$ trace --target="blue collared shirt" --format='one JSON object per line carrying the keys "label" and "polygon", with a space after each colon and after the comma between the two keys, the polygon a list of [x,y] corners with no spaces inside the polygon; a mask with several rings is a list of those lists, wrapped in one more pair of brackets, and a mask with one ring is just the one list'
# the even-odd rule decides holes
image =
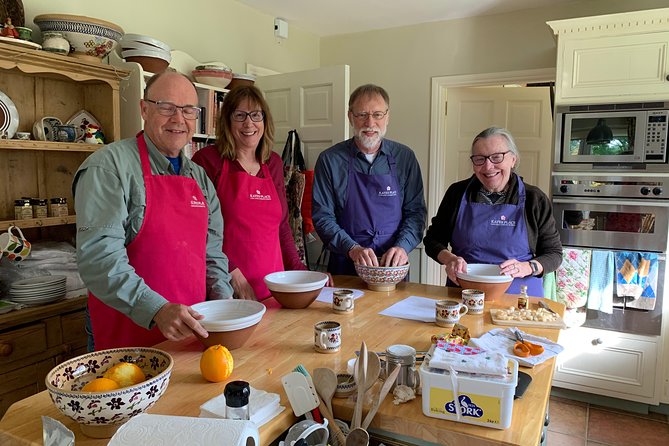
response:
{"label": "blue collared shirt", "polygon": [[402,221],[393,244],[404,249],[408,254],[419,244],[422,238],[426,220],[426,209],[421,171],[414,153],[410,148],[392,140],[384,139],[378,152],[372,163],[368,161],[351,138],[329,148],[320,155],[315,167],[312,208],[314,226],[321,239],[331,252],[345,255],[356,243],[339,225],[346,203],[348,187],[348,166],[350,157],[354,154],[353,168],[358,172],[369,174],[389,174],[388,153],[395,157],[400,195],[402,199]]}

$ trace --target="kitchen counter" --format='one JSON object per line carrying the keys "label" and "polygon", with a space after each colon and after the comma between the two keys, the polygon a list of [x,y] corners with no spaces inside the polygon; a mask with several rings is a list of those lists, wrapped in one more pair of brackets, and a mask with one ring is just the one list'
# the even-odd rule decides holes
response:
{"label": "kitchen counter", "polygon": [[[375,292],[367,290],[364,283],[357,277],[335,276],[335,286],[362,289],[366,294],[356,300],[353,315],[334,314],[330,305],[317,301],[305,310],[269,309],[245,346],[232,352],[235,363],[231,380],[246,380],[256,388],[279,394],[286,410],[261,428],[261,443],[266,446],[289,428],[296,420],[279,379],[301,363],[311,372],[318,367],[329,367],[338,372],[345,371],[347,363],[364,339],[370,351],[383,351],[391,344],[408,344],[420,351],[429,349],[431,335],[450,331],[432,324],[381,316],[379,312],[396,302],[412,295],[438,299],[448,297],[459,299],[460,289],[403,282],[392,292]],[[369,428],[442,445],[475,446],[490,444],[533,445],[539,444],[554,366],[554,358],[532,369],[521,368],[534,379],[524,396],[514,402],[512,423],[509,429],[501,430],[427,417],[422,414],[420,396],[405,404],[393,406],[391,394],[383,404]],[[157,346],[173,355],[175,362],[169,387],[149,413],[198,417],[200,405],[223,392],[226,383],[209,383],[200,375],[199,362],[202,346],[194,339],[180,342],[164,342]],[[0,422],[0,444],[19,444],[42,445],[42,425],[40,416],[47,415],[60,421],[75,432],[77,445],[104,445],[109,441],[92,439],[83,435],[76,423],[60,413],[52,403],[46,390],[12,405]],[[342,350],[335,354],[318,354],[313,349],[313,324],[324,320],[333,320],[342,323]],[[488,308],[515,305],[516,296],[507,296],[496,302],[487,302],[485,315],[465,315],[461,320],[474,337],[494,328]],[[335,417],[350,420],[353,410],[353,398],[333,398]],[[527,332],[556,340],[560,330],[525,328]],[[550,302],[551,307],[562,313],[564,309],[559,303]],[[369,410],[372,392],[366,398],[365,413]],[[536,298],[530,298],[531,308],[536,308]]]}

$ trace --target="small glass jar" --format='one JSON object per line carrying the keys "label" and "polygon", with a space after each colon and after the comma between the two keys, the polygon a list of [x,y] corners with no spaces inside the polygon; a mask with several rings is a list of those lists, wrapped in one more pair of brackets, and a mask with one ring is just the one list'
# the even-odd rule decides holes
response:
{"label": "small glass jar", "polygon": [[30,201],[32,209],[33,218],[48,218],[48,203],[46,199],[31,199]]}
{"label": "small glass jar", "polygon": [[520,293],[518,297],[517,305],[518,309],[527,309],[528,307],[528,303],[527,286],[525,285],[521,285],[520,288]]}
{"label": "small glass jar", "polygon": [[225,385],[224,393],[226,404],[226,413],[225,417],[228,419],[241,420],[250,420],[249,402],[250,392],[250,387],[248,382],[242,381],[233,381]]}
{"label": "small glass jar", "polygon": [[50,203],[50,209],[51,217],[59,217],[68,216],[69,214],[67,203],[67,199],[64,197],[54,197],[56,198],[51,198]]}
{"label": "small glass jar", "polygon": [[15,219],[18,220],[33,219],[33,210],[29,199],[23,198],[15,200],[14,205],[15,215]]}

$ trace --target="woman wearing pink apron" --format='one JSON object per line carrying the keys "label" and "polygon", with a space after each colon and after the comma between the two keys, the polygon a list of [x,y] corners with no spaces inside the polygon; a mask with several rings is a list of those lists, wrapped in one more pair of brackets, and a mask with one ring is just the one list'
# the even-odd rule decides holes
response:
{"label": "woman wearing pink apron", "polygon": [[[266,274],[286,270],[306,270],[305,265],[300,261],[288,222],[288,210],[283,182],[283,166],[280,157],[272,151],[274,129],[269,109],[260,91],[254,87],[239,87],[228,93],[223,103],[218,124],[219,132],[217,145],[203,148],[194,154],[193,161],[201,165],[215,185],[221,206],[224,223],[224,235],[223,250],[228,259],[236,298],[264,300],[270,297],[270,293],[264,282]],[[272,300],[272,307],[279,304]]]}
{"label": "woman wearing pink apron", "polygon": [[[176,175],[152,175],[148,151],[143,133],[136,135],[146,193],[146,208],[142,225],[137,235],[127,247],[129,263],[150,288],[163,296],[172,303],[191,305],[206,300],[206,244],[208,224],[208,210],[205,197],[195,179]],[[156,326],[148,330],[136,324],[128,317],[89,294],[88,304],[95,341],[95,350],[131,346],[149,346],[162,342],[165,338]],[[165,205],[164,198],[169,196],[169,206]]]}

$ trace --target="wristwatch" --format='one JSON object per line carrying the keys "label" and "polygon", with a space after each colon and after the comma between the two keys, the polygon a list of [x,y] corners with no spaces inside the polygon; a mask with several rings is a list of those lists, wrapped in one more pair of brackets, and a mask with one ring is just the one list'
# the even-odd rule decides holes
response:
{"label": "wristwatch", "polygon": [[532,260],[531,260],[527,263],[529,263],[532,269],[532,276],[536,276],[540,273],[539,268],[536,261]]}

